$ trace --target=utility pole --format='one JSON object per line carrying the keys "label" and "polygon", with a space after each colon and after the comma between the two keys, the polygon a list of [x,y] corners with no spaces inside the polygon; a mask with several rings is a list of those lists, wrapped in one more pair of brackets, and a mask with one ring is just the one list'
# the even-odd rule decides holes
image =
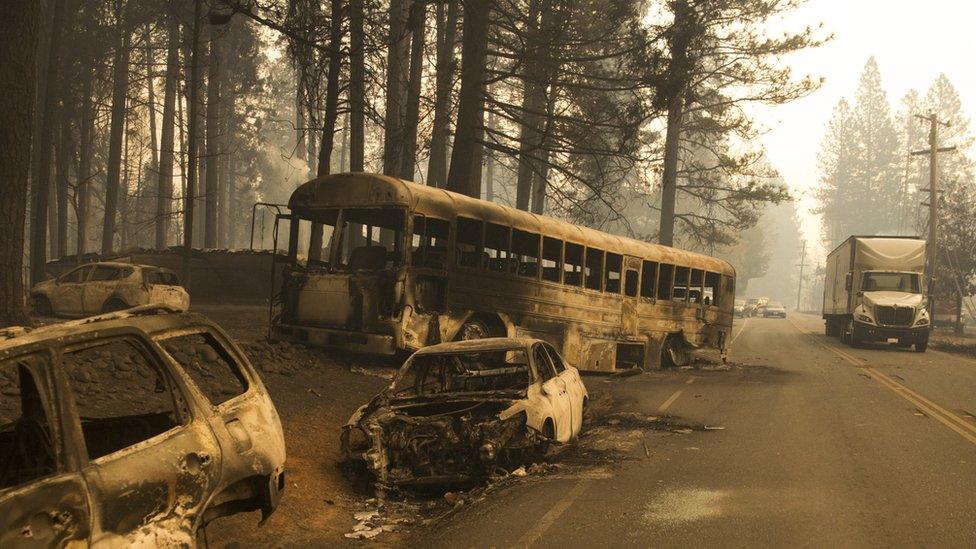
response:
{"label": "utility pole", "polygon": [[803,277],[803,273],[805,265],[806,255],[806,242],[804,239],[801,252],[801,260],[799,264],[799,275],[797,295],[797,301],[796,310],[800,311],[801,298],[802,292]]}
{"label": "utility pole", "polygon": [[935,274],[937,262],[938,234],[938,153],[954,151],[956,146],[938,148],[938,126],[950,127],[948,123],[940,121],[934,112],[926,116],[920,115],[914,115],[919,119],[929,122],[930,126],[929,135],[929,149],[911,152],[912,156],[928,155],[930,164],[929,199],[929,215],[926,264],[927,278],[928,308],[934,325],[936,316],[934,294]]}

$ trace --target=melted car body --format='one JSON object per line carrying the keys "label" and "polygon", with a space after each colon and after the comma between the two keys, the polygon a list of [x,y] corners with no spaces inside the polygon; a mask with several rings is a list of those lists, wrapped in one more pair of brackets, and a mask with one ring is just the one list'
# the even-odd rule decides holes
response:
{"label": "melted car body", "polygon": [[193,546],[198,528],[219,516],[260,509],[266,517],[275,509],[284,486],[285,445],[279,418],[264,386],[245,356],[222,330],[198,314],[179,314],[160,306],[151,306],[30,330],[21,328],[0,330],[0,546],[114,545]]}
{"label": "melted car body", "polygon": [[363,461],[382,487],[442,486],[478,481],[494,472],[537,457],[552,442],[568,442],[580,433],[587,393],[577,369],[567,365],[550,344],[541,341],[528,339],[490,338],[436,345],[422,349],[408,359],[390,386],[355,413],[342,431],[341,444],[345,460]]}
{"label": "melted car body", "polygon": [[162,303],[175,310],[184,311],[189,308],[189,294],[180,284],[177,275],[170,270],[155,266],[113,262],[98,262],[79,266],[56,278],[40,282],[32,288],[30,294],[31,306],[35,314],[69,317],[81,317],[155,303]]}

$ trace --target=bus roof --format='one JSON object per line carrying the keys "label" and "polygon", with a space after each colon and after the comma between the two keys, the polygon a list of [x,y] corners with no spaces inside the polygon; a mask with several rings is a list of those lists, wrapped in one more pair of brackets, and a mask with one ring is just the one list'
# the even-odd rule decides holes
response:
{"label": "bus roof", "polygon": [[488,201],[477,199],[442,189],[414,183],[383,175],[358,172],[322,176],[303,184],[292,193],[288,205],[292,211],[299,213],[340,206],[405,206],[418,213],[450,219],[460,216],[508,225],[514,228],[618,253],[681,266],[692,266],[734,277],[734,269],[728,262],[705,255],[610,234],[549,217],[531,213]]}

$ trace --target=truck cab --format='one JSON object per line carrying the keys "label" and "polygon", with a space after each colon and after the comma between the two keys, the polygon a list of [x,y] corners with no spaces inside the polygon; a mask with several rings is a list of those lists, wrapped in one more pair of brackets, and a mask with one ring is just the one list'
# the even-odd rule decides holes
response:
{"label": "truck cab", "polygon": [[866,342],[895,340],[898,345],[904,347],[914,346],[916,351],[924,352],[927,346],[931,324],[923,282],[925,263],[925,241],[912,237],[877,237],[855,236],[849,238],[827,256],[823,315],[827,336],[837,336],[854,347]]}

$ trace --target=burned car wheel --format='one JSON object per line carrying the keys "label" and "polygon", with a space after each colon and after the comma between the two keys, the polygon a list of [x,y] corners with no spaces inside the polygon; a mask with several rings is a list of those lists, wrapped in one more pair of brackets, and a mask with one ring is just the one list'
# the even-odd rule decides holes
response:
{"label": "burned car wheel", "polygon": [[106,313],[124,310],[130,308],[129,305],[120,299],[116,298],[111,298],[102,306],[102,311]]}
{"label": "burned car wheel", "polygon": [[53,316],[53,309],[50,300],[44,296],[38,295],[31,298],[31,309],[34,314],[40,316]]}

